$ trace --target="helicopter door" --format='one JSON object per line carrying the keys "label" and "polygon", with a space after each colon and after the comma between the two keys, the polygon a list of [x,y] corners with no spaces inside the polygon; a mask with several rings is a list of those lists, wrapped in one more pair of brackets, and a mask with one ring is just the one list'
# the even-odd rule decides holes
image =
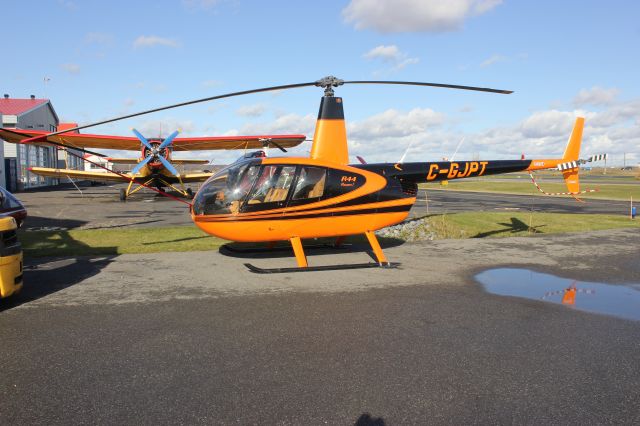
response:
{"label": "helicopter door", "polygon": [[285,207],[290,188],[295,176],[296,166],[268,165],[262,167],[260,174],[251,192],[247,198],[242,208],[242,213],[276,209]]}
{"label": "helicopter door", "polygon": [[321,167],[303,166],[300,170],[294,189],[288,204],[288,207],[299,206],[297,205],[307,204],[319,201],[323,198],[325,191],[326,178],[327,174],[327,170]]}

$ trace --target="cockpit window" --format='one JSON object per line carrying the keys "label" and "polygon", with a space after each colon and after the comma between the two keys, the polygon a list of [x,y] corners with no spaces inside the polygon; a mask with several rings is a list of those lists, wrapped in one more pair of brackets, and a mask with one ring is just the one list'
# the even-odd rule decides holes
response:
{"label": "cockpit window", "polygon": [[314,199],[318,199],[323,196],[326,177],[326,169],[317,167],[303,167],[300,173],[292,198],[292,201]]}
{"label": "cockpit window", "polygon": [[217,173],[204,183],[195,198],[193,204],[193,212],[198,215],[207,214],[226,214],[238,212],[242,201],[250,190],[257,176],[260,164],[250,161],[238,164],[233,164]]}
{"label": "cockpit window", "polygon": [[259,177],[251,193],[247,199],[247,207],[253,210],[251,206],[262,203],[282,203],[286,201],[289,189],[294,179],[296,168],[295,166],[268,165],[263,167]]}

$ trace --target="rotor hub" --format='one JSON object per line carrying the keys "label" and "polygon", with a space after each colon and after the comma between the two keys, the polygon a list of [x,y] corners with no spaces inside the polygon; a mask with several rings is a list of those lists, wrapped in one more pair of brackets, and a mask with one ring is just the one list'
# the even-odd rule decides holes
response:
{"label": "rotor hub", "polygon": [[344,84],[344,80],[338,78],[334,76],[327,76],[315,82],[315,86],[324,88],[324,96],[332,97],[334,94],[333,87],[337,87]]}

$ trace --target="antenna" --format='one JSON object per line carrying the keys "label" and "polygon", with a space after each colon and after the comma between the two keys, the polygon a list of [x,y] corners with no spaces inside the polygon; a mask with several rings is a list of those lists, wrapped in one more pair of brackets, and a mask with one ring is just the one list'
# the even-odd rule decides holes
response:
{"label": "antenna", "polygon": [[464,135],[459,142],[454,152],[450,158],[450,161],[454,161],[454,158],[458,151],[465,139]]}

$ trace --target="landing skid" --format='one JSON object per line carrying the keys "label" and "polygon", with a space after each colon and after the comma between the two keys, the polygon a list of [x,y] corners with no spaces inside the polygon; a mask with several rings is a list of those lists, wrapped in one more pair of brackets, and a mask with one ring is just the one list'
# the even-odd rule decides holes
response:
{"label": "landing skid", "polygon": [[[226,244],[221,247],[230,253],[245,254],[267,253],[276,252],[291,252],[291,246],[260,247],[249,247],[245,248],[239,247],[234,247],[228,244]],[[329,243],[324,244],[305,245],[304,250],[312,250],[329,249],[333,250],[338,249],[348,249],[353,246],[350,244],[342,244],[338,246],[337,245]]]}
{"label": "landing skid", "polygon": [[388,262],[384,263],[378,263],[368,262],[370,263],[348,264],[340,264],[320,266],[293,267],[277,268],[261,268],[251,264],[247,263],[244,264],[251,272],[261,274],[287,273],[298,272],[323,271],[359,269],[370,268],[378,268],[394,269],[398,267],[401,263],[392,263]]}

